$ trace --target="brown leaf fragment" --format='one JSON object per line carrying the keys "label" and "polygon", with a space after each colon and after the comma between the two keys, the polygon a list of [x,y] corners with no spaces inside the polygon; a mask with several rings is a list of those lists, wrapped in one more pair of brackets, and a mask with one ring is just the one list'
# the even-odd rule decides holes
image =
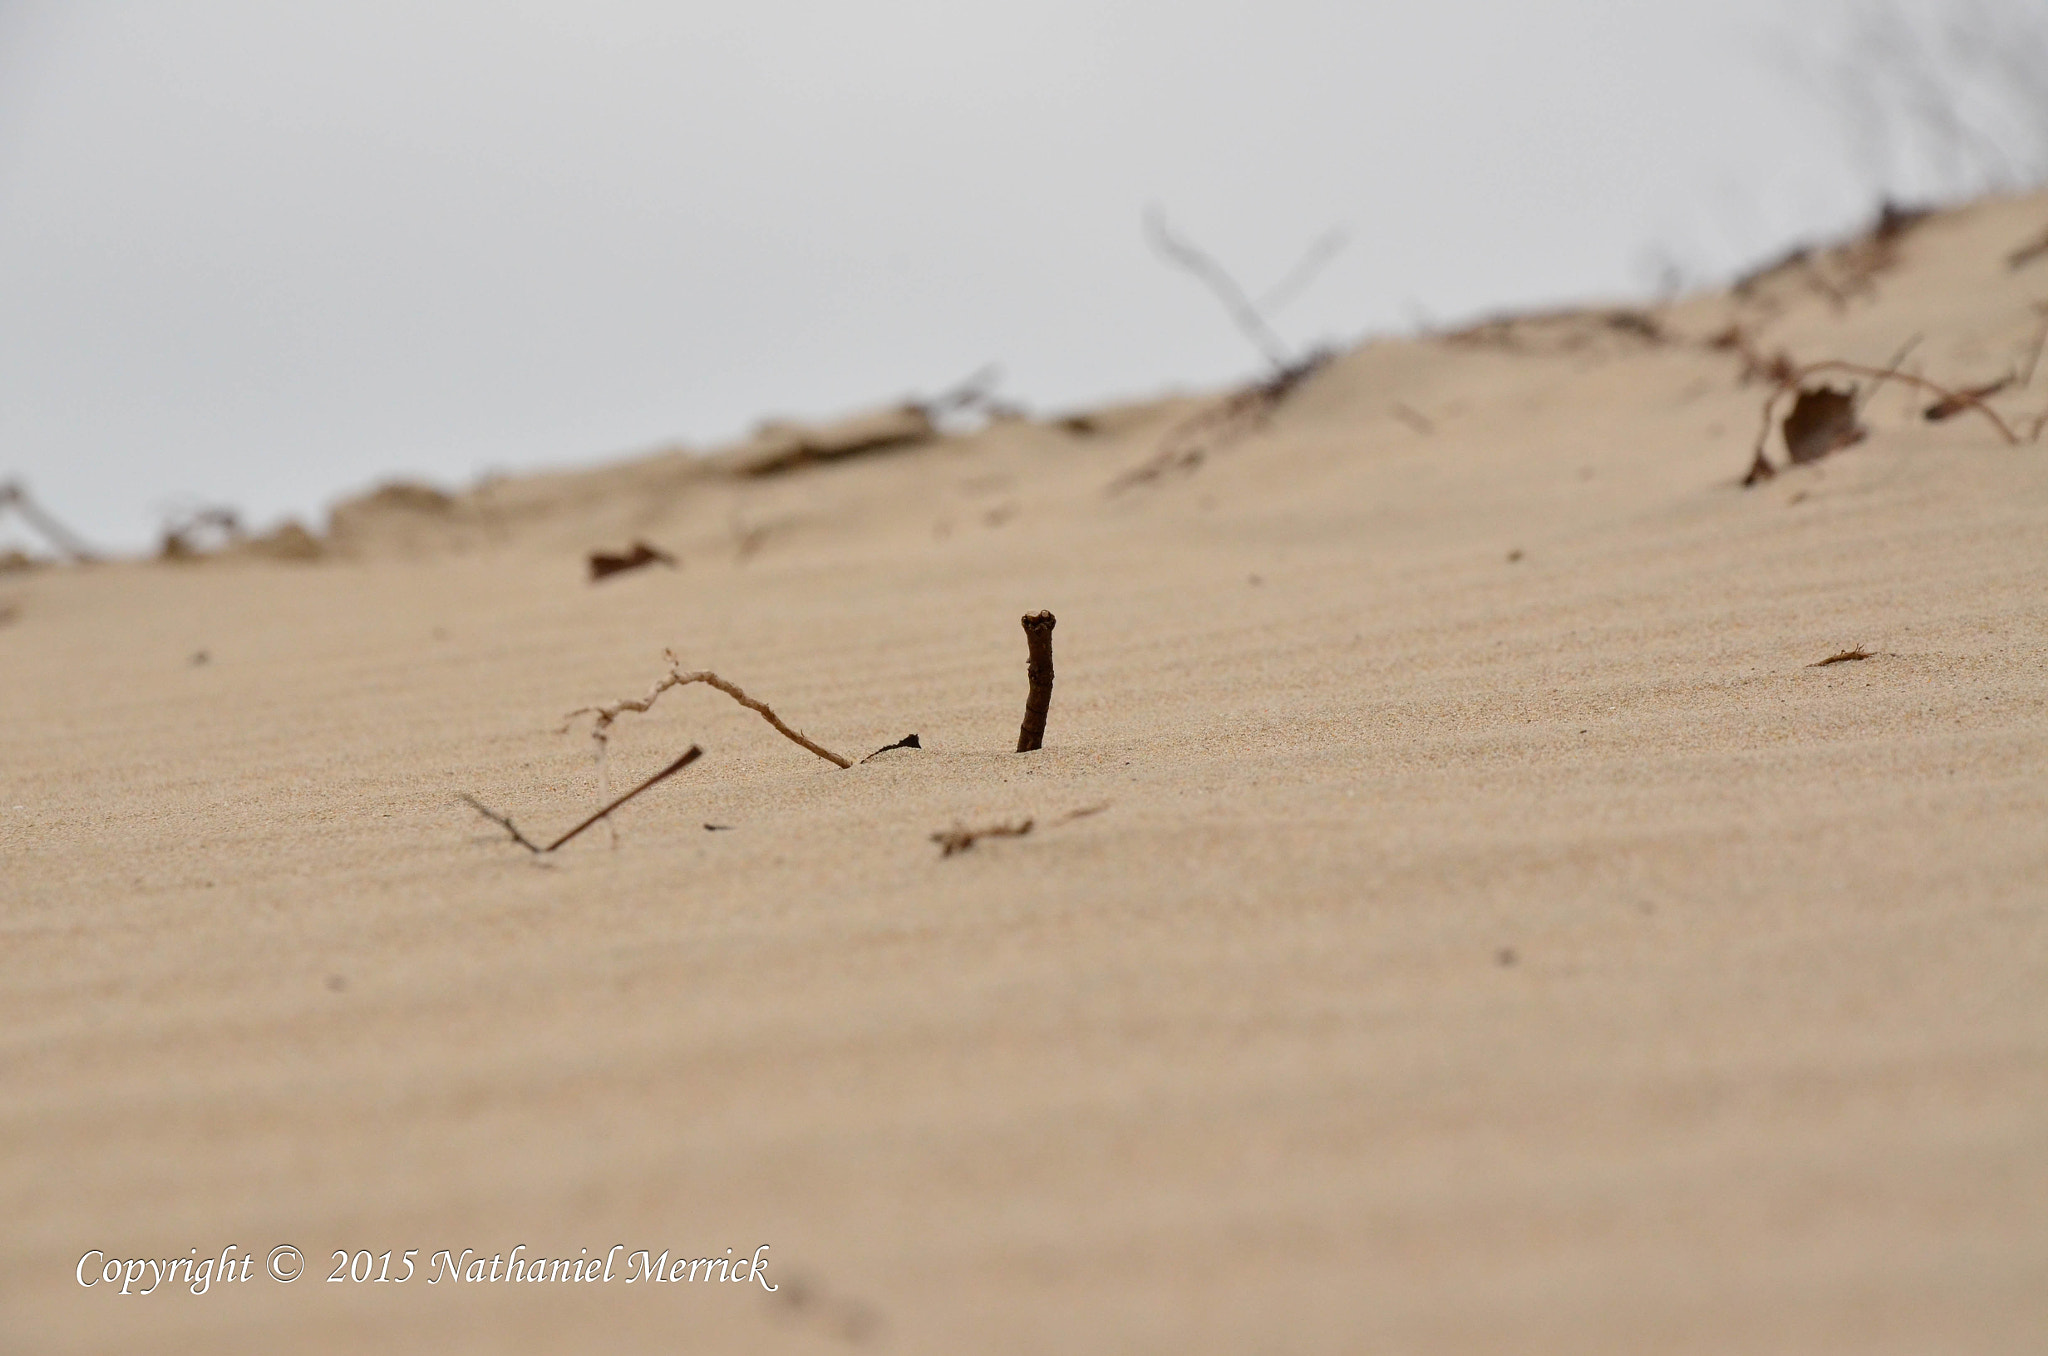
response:
{"label": "brown leaf fragment", "polygon": [[885,753],[900,749],[909,749],[916,750],[921,749],[920,736],[916,733],[911,733],[899,741],[883,746],[859,761],[865,763],[874,759]]}
{"label": "brown leaf fragment", "polygon": [[1841,651],[1807,667],[1822,667],[1844,662],[1855,662],[1873,657],[1873,653],[1860,647],[1854,649]]}
{"label": "brown leaf fragment", "polygon": [[1862,441],[1868,431],[1857,420],[1856,388],[1837,390],[1829,385],[1810,389],[1802,388],[1793,407],[1781,426],[1789,460],[1794,464],[1803,464],[1819,460],[1836,451]]}
{"label": "brown leaf fragment", "polygon": [[1961,392],[1944,398],[1927,407],[1922,414],[1927,422],[1941,422],[1965,410],[1973,403],[1999,393],[2013,383],[2014,378],[2010,374],[1998,380],[1975,387],[1967,388]]}
{"label": "brown leaf fragment", "polygon": [[588,559],[592,583],[616,574],[644,567],[657,561],[673,568],[676,564],[674,557],[650,545],[643,540],[635,542],[629,550],[622,554],[591,552]]}

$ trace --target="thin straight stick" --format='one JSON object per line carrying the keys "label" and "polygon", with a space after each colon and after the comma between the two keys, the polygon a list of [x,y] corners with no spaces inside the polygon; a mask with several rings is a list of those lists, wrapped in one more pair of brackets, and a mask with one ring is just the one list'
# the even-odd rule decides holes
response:
{"label": "thin straight stick", "polygon": [[484,817],[507,831],[512,840],[536,855],[551,853],[638,795],[688,766],[703,754],[701,747],[693,745],[678,759],[631,790],[613,800],[588,818],[552,842],[544,846],[529,840],[508,816],[492,810],[471,796],[464,794],[459,798]]}
{"label": "thin straight stick", "polygon": [[693,745],[678,759],[637,786],[617,798],[565,833],[540,851],[551,852],[560,847],[632,799],[688,766],[703,754],[701,747]]}
{"label": "thin straight stick", "polygon": [[1026,709],[1018,740],[1017,752],[1040,750],[1048,715],[1054,679],[1051,635],[1057,620],[1049,610],[1040,611],[1022,616],[1021,622],[1026,635],[1029,655],[1027,669],[1029,684]]}

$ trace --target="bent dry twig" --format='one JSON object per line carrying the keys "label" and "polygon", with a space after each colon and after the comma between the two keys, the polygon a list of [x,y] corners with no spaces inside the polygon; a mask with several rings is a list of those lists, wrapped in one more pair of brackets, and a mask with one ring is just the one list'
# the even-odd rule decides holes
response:
{"label": "bent dry twig", "polygon": [[552,853],[628,802],[654,786],[681,771],[702,756],[702,748],[693,744],[683,755],[632,789],[612,801],[545,846],[537,844],[525,836],[508,816],[490,809],[471,796],[464,794],[460,798],[481,815],[506,830],[512,840],[536,855]]}
{"label": "bent dry twig", "polygon": [[719,690],[760,715],[780,733],[803,748],[843,769],[852,766],[852,761],[819,745],[788,725],[767,705],[749,696],[739,687],[711,671],[681,672],[678,658],[671,651],[664,654],[671,666],[671,672],[658,681],[644,698],[625,699],[602,706],[580,708],[567,714],[562,728],[564,732],[580,715],[594,716],[592,735],[600,748],[600,759],[612,723],[625,712],[646,713],[664,692],[676,687],[701,683]]}
{"label": "bent dry twig", "polygon": [[1026,710],[1020,729],[1017,752],[1040,750],[1048,715],[1054,679],[1051,637],[1057,619],[1050,611],[1041,610],[1022,617],[1021,622],[1027,638],[1028,654],[1027,672],[1029,681]]}

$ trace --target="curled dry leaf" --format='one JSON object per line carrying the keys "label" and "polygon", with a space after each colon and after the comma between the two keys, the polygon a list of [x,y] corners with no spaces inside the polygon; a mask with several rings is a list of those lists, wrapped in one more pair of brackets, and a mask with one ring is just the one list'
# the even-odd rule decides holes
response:
{"label": "curled dry leaf", "polygon": [[1815,388],[1803,388],[1781,426],[1788,457],[1793,464],[1803,464],[1819,460],[1834,452],[1859,442],[1867,436],[1867,431],[1857,419],[1856,389],[1837,390],[1829,385]]}

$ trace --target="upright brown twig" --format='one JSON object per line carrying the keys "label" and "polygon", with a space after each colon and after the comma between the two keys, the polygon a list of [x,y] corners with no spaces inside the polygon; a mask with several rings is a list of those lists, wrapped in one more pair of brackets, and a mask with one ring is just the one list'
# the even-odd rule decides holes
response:
{"label": "upright brown twig", "polygon": [[1029,655],[1027,669],[1029,684],[1027,703],[1017,745],[1018,753],[1041,749],[1054,681],[1051,635],[1057,620],[1049,610],[1040,611],[1022,616],[1021,622],[1026,635]]}

